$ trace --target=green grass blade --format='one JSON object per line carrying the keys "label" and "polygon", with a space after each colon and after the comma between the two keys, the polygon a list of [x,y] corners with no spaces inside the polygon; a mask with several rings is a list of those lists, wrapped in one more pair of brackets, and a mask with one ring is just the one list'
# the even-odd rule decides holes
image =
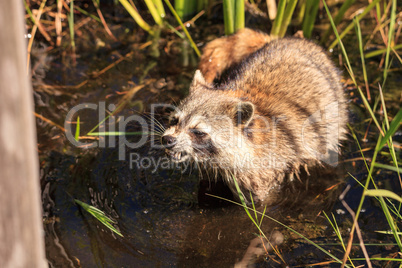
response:
{"label": "green grass blade", "polygon": [[175,17],[178,22],[181,26],[187,37],[191,45],[198,56],[199,58],[201,55],[201,54],[199,50],[191,37],[187,29],[184,25],[182,21],[171,4],[169,0],[165,0],[165,2],[168,7]]}
{"label": "green grass blade", "polygon": [[376,163],[375,164],[376,167],[386,169],[397,172],[397,173],[401,172],[399,171],[402,170],[402,167],[400,166],[398,167],[384,164]]}
{"label": "green grass blade", "polygon": [[184,19],[186,19],[192,15],[197,12],[197,2],[193,0],[194,1],[185,1],[184,11]]}
{"label": "green grass blade", "polygon": [[202,10],[206,10],[206,9],[208,5],[209,0],[198,0],[197,3],[197,12],[200,12]]}
{"label": "green grass blade", "polygon": [[137,135],[144,135],[151,134],[153,133],[143,132],[93,132],[86,134],[89,136],[120,136]]}
{"label": "green grass blade", "polygon": [[362,62],[363,78],[364,78],[366,90],[367,98],[370,102],[371,98],[370,93],[368,85],[367,71],[366,70],[364,55],[363,50],[363,46],[361,30],[359,21],[357,17],[355,17],[354,20],[356,28],[359,44],[360,57]]}
{"label": "green grass blade", "polygon": [[355,85],[357,85],[357,83],[354,75],[353,70],[350,63],[349,58],[346,51],[344,46],[342,42],[341,43],[341,38],[336,28],[336,26],[333,20],[329,10],[325,1],[323,0],[324,6],[326,10],[330,23],[335,34],[336,38],[339,42],[340,47],[345,59],[347,64],[348,70],[350,73],[350,75]]}
{"label": "green grass blade", "polygon": [[234,27],[235,31],[239,31],[237,30],[242,29],[245,27],[245,0],[235,0],[235,16]]}
{"label": "green grass blade", "polygon": [[228,35],[233,34],[235,30],[234,25],[234,1],[232,0],[223,0],[223,14],[224,18],[225,34]]}
{"label": "green grass blade", "polygon": [[392,121],[388,131],[386,132],[384,138],[383,136],[379,145],[379,148],[382,148],[385,144],[394,134],[399,128],[402,121],[402,108],[401,108],[396,115]]}
{"label": "green grass blade", "polygon": [[371,190],[366,190],[365,193],[366,196],[385,197],[391,198],[397,200],[397,201],[402,203],[402,198],[393,192],[388,190],[382,189],[373,189]]}
{"label": "green grass blade", "polygon": [[[392,232],[388,231],[375,231],[376,233],[387,234],[394,234]],[[402,235],[402,232],[395,232],[399,235]]]}
{"label": "green grass blade", "polygon": [[280,28],[281,27],[285,9],[286,5],[286,0],[279,0],[278,6],[277,15],[273,23],[273,25],[271,29],[271,36],[276,37],[278,37],[279,36]]}
{"label": "green grass blade", "polygon": [[312,1],[300,0],[299,0],[296,9],[298,10],[297,15],[292,22],[292,24],[297,25],[301,25],[307,16],[309,15],[307,11],[308,10],[311,8],[307,9],[307,5],[309,5],[311,6]]}
{"label": "green grass blade", "polygon": [[256,211],[256,206],[255,208],[254,200],[252,196],[252,194],[250,191],[250,197],[252,204],[252,208],[254,209],[255,219],[256,223],[258,220],[258,215]]}
{"label": "green grass blade", "polygon": [[81,8],[78,6],[74,6],[75,9],[81,13],[89,17],[90,17],[100,23],[102,23],[102,21],[96,16],[92,14],[91,14],[85,10]]}
{"label": "green grass blade", "polygon": [[161,18],[163,18],[167,15],[166,14],[162,1],[162,0],[152,0]]}
{"label": "green grass blade", "polygon": [[[259,229],[260,233],[263,233],[258,224],[255,220],[250,213],[244,198],[244,196],[238,184],[237,179],[233,176],[232,175],[233,181],[234,181],[237,192],[242,205],[251,221],[253,222],[255,226]],[[257,213],[255,210],[254,211]]]}
{"label": "green grass blade", "polygon": [[383,88],[387,78],[389,68],[390,68],[389,58],[391,50],[391,46],[393,46],[393,41],[395,29],[396,8],[396,0],[392,0],[391,15],[390,19],[390,23],[388,31],[388,38],[386,55],[385,60],[383,76],[383,81],[382,86]]}
{"label": "green grass blade", "polygon": [[74,0],[71,0],[70,5],[70,13],[68,17],[69,30],[70,30],[71,45],[72,47],[73,53],[75,53],[75,39],[74,22]]}
{"label": "green grass blade", "polygon": [[325,212],[324,210],[323,213],[327,220],[330,224],[334,232],[337,236],[339,240],[341,243],[341,244],[345,251],[346,250],[343,240],[342,236],[340,234],[339,229],[336,222],[334,215],[332,214],[334,220],[334,224],[329,217]]}
{"label": "green grass blade", "polygon": [[355,1],[356,0],[346,0],[342,5],[339,10],[337,14],[334,19],[335,26],[336,25],[338,25],[343,18],[346,12]]}
{"label": "green grass blade", "polygon": [[364,104],[371,117],[376,125],[381,134],[381,135],[385,135],[384,134],[380,125],[373,111],[373,110],[370,105],[367,99],[364,95],[362,91],[359,86],[358,87],[356,82],[356,84],[357,88]]}
{"label": "green grass blade", "polygon": [[[365,58],[367,59],[368,58],[374,57],[382,54],[386,52],[387,52],[387,48],[384,49],[376,50],[365,54]],[[394,50],[397,50],[402,49],[402,44],[398,44],[393,47]]]}
{"label": "green grass blade", "polygon": [[284,37],[286,33],[287,29],[293,15],[295,8],[297,4],[297,0],[289,0],[284,13],[283,18],[279,32],[279,37]]}
{"label": "green grass blade", "polygon": [[178,37],[182,39],[186,38],[185,35],[184,35],[175,29],[173,26],[166,22],[166,26],[178,36],[180,36]]}
{"label": "green grass blade", "polygon": [[[330,224],[338,238],[341,243],[342,248],[343,247],[345,253],[346,251],[346,247],[343,240],[342,236],[335,218],[334,214],[332,214],[333,222],[330,219],[327,214],[326,214],[324,210],[323,213],[327,220]],[[354,265],[349,256],[348,258],[352,266],[354,267]]]}
{"label": "green grass blade", "polygon": [[398,196],[398,195],[391,191],[383,189],[375,189],[367,190],[367,188],[364,192],[365,197],[366,196],[370,196],[374,197],[381,203],[384,196],[391,206],[392,207],[388,207],[386,203],[382,204],[380,204],[386,206],[386,208],[382,208],[387,217],[386,213],[390,214],[389,209],[399,218],[401,218],[400,212],[396,209],[395,204],[389,199],[394,199],[400,202],[398,203],[401,204],[402,198]]}
{"label": "green grass blade", "polygon": [[[337,26],[344,16],[345,13],[349,8],[355,1],[356,0],[346,0],[342,5],[334,19],[334,22],[336,26]],[[328,27],[322,38],[322,43],[325,43],[328,39],[331,33],[331,27]]]}
{"label": "green grass blade", "polygon": [[185,10],[185,2],[187,1],[183,0],[175,0],[174,3],[174,8],[176,11],[179,17],[182,19],[184,18]]}
{"label": "green grass blade", "polygon": [[[352,136],[356,142],[358,146],[360,152],[362,156],[364,163],[368,172],[370,169],[367,162],[361,147],[360,144],[360,143],[352,127],[348,124],[347,125],[351,132]],[[361,183],[357,180],[350,174],[358,183]],[[374,180],[371,178],[369,178],[373,180],[373,184],[374,184]],[[364,187],[363,184],[362,186]]]}
{"label": "green grass blade", "polygon": [[376,14],[379,21],[381,17],[382,17],[381,14],[381,8],[379,3],[377,4],[376,5]]}
{"label": "green grass blade", "polygon": [[263,219],[264,219],[267,207],[267,204],[266,206],[265,204],[264,209],[261,215],[262,215],[259,225],[261,226],[262,224]]}
{"label": "green grass blade", "polygon": [[307,38],[311,38],[311,36],[314,26],[315,21],[319,6],[319,1],[321,0],[308,0],[306,4],[306,9],[302,27],[304,37]]}
{"label": "green grass blade", "polygon": [[91,133],[101,125],[110,117],[114,115],[118,111],[120,111],[120,108],[124,106],[127,103],[123,102],[114,110],[114,111],[110,113],[100,122],[93,128],[87,133],[87,135],[91,135]]}
{"label": "green grass blade", "polygon": [[80,118],[78,115],[76,123],[75,139],[77,141],[79,141],[80,133]]}
{"label": "green grass blade", "polygon": [[133,6],[126,0],[118,0],[132,17],[139,26],[150,34],[153,35],[154,33],[150,25],[144,21],[140,14],[138,12],[135,6]]}
{"label": "green grass blade", "polygon": [[[370,258],[370,260],[375,261],[393,261],[402,262],[402,259],[394,258],[382,258],[372,257],[374,258]],[[354,258],[352,260],[360,261],[364,261],[367,259],[363,258]]]}
{"label": "green grass blade", "polygon": [[[396,171],[397,169],[398,177],[402,188],[402,180],[400,175],[399,172],[397,157],[395,151],[395,149],[393,143],[392,136],[390,136],[386,141],[393,161],[395,165]],[[386,130],[389,131],[390,127],[388,117],[387,109],[385,103],[384,97],[383,95],[382,88],[380,85],[379,89],[381,102],[383,110],[385,125],[386,123]]]}
{"label": "green grass blade", "polygon": [[34,25],[35,23],[36,25],[36,22],[31,10],[29,6],[26,1],[27,0],[24,0],[24,4],[26,11],[28,14],[30,18]]}
{"label": "green grass blade", "polygon": [[122,237],[124,236],[116,229],[116,228],[111,225],[111,223],[115,223],[115,221],[107,217],[104,212],[95,207],[94,207],[83,202],[79,200],[75,199],[73,200],[79,205],[86,211],[111,230],[112,231],[118,235]]}
{"label": "green grass blade", "polygon": [[[388,209],[388,206],[387,206],[383,197],[384,196],[380,196],[380,203],[385,215],[389,225],[393,233],[395,239],[399,247],[400,251],[402,251],[402,243],[398,234],[397,233],[398,230],[394,220]],[[390,193],[394,194],[393,192],[389,191],[388,191],[387,195],[391,194]],[[395,194],[401,201],[397,200],[402,203],[402,199],[398,196]],[[375,191],[387,191],[385,190],[372,190]]]}
{"label": "green grass blade", "polygon": [[144,0],[148,8],[148,9],[152,16],[155,22],[160,26],[164,25],[163,24],[162,18],[157,9],[153,1],[151,0]]}
{"label": "green grass blade", "polygon": [[[330,44],[329,49],[333,49],[338,43],[340,38],[341,39],[354,27],[354,23],[353,22],[349,24],[341,34],[339,39],[335,39],[331,45]],[[360,20],[372,9],[377,3],[381,1],[382,0],[373,0],[364,10],[361,14],[356,17]]]}
{"label": "green grass blade", "polygon": [[[365,246],[397,246],[397,243],[365,243]],[[327,246],[342,246],[341,244],[337,243],[321,243],[318,245]],[[361,244],[359,243],[352,243],[353,246],[358,246]],[[352,258],[352,260],[355,260],[355,258]],[[377,232],[381,232],[379,231],[374,231]],[[363,260],[365,260],[364,258]]]}

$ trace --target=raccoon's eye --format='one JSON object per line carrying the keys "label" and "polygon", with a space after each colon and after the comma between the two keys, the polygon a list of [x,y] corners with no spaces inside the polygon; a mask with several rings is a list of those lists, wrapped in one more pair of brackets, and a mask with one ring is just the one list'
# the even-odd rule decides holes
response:
{"label": "raccoon's eye", "polygon": [[192,129],[189,131],[198,137],[203,137],[207,134],[206,133],[196,129]]}
{"label": "raccoon's eye", "polygon": [[178,121],[178,118],[174,117],[172,119],[171,117],[169,124],[172,126],[177,125]]}

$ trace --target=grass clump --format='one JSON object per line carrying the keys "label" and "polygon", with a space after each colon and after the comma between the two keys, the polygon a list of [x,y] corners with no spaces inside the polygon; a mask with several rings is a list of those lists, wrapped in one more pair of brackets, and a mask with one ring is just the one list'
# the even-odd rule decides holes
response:
{"label": "grass clump", "polygon": [[112,231],[118,235],[122,237],[124,237],[123,236],[120,231],[119,231],[111,224],[115,224],[116,222],[105,215],[105,213],[97,208],[87,204],[79,200],[75,199],[74,198],[75,203],[77,203],[79,205],[86,211]]}

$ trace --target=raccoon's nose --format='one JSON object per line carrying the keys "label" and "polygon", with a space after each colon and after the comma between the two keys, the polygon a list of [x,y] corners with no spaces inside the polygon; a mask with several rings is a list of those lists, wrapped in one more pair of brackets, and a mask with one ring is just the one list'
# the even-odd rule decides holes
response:
{"label": "raccoon's nose", "polygon": [[175,137],[168,135],[167,136],[163,136],[162,139],[162,143],[165,148],[169,149],[173,147],[177,142],[177,139]]}

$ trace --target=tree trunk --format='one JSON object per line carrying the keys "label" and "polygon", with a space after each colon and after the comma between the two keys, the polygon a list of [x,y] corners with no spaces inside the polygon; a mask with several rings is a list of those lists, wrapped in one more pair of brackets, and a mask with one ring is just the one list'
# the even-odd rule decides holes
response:
{"label": "tree trunk", "polygon": [[30,79],[27,75],[26,66],[26,54],[27,46],[24,37],[25,32],[24,27],[23,9],[22,0],[1,0],[0,5],[0,133],[0,267],[16,268],[21,267],[47,267],[44,250],[44,241],[43,226],[41,220],[41,211],[39,178],[35,123],[33,113],[33,97]]}

